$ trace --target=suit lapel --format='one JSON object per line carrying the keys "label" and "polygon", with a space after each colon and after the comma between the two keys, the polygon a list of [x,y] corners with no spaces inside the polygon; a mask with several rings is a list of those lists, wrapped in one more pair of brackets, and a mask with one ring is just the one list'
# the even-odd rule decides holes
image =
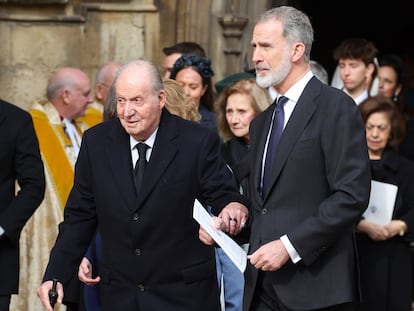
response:
{"label": "suit lapel", "polygon": [[115,185],[121,194],[122,199],[124,199],[126,204],[130,210],[135,210],[134,205],[135,197],[135,191],[133,177],[133,171],[130,147],[129,136],[122,127],[118,119],[109,122],[114,122],[114,126],[112,128],[108,137],[109,142],[106,146],[105,150],[109,165],[112,172],[114,186]]}
{"label": "suit lapel", "polygon": [[152,151],[150,160],[146,167],[143,178],[144,181],[141,187],[140,195],[136,198],[135,207],[140,208],[142,204],[160,180],[164,172],[172,161],[178,150],[176,140],[178,136],[177,125],[174,118],[164,108],[162,115],[160,124]]}
{"label": "suit lapel", "polygon": [[256,129],[255,128],[257,134],[255,135],[256,141],[251,141],[258,149],[257,151],[252,153],[252,157],[251,162],[253,166],[251,178],[250,182],[253,186],[254,191],[252,191],[251,195],[253,200],[254,199],[261,205],[262,201],[260,185],[262,176],[261,177],[262,169],[262,159],[263,155],[270,124],[275,107],[274,102],[271,106],[260,115],[258,116],[256,124],[257,124]]}
{"label": "suit lapel", "polygon": [[[280,139],[275,155],[275,160],[273,164],[270,185],[269,189],[273,187],[278,178],[285,163],[291,151],[307,125],[316,108],[314,100],[314,93],[316,84],[312,83],[314,79],[311,79],[300,96]],[[264,199],[266,200],[267,196]]]}

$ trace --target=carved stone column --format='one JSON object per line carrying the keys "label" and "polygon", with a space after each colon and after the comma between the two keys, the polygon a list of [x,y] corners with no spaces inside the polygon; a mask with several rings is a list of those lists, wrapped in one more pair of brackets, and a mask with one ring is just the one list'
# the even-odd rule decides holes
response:
{"label": "carved stone column", "polygon": [[243,17],[227,14],[225,16],[217,18],[223,30],[223,35],[225,39],[225,46],[223,50],[225,57],[226,68],[225,72],[227,76],[228,75],[234,73],[234,67],[238,71],[243,71],[241,52],[242,54],[242,44],[241,39],[243,34],[243,30],[248,22],[248,17]]}

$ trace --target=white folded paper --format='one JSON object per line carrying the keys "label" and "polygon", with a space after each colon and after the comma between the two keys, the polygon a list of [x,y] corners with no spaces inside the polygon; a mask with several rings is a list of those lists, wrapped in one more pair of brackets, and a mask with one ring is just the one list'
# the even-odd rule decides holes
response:
{"label": "white folded paper", "polygon": [[395,185],[387,183],[372,180],[371,183],[371,191],[369,203],[367,208],[363,215],[366,220],[380,225],[386,225],[391,221],[395,203],[398,187]]}
{"label": "white folded paper", "polygon": [[246,267],[247,259],[246,252],[233,240],[225,233],[221,230],[216,229],[213,224],[213,218],[201,204],[197,199],[194,203],[193,215],[194,219],[205,229],[214,240],[218,244],[237,267],[243,273]]}

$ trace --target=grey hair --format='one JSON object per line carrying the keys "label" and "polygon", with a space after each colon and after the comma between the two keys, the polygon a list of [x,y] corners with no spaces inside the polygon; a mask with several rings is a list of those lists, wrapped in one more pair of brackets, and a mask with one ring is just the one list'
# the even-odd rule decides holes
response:
{"label": "grey hair", "polygon": [[105,76],[105,66],[101,66],[103,67],[100,67],[96,73],[95,80],[95,84],[102,83],[105,79],[104,80]]}
{"label": "grey hair", "polygon": [[[95,85],[100,83],[105,84],[110,77],[111,81],[116,73],[116,72],[121,66],[122,65],[118,62],[114,61],[110,61],[104,64],[97,70],[95,78]],[[111,85],[107,85],[108,87]]]}
{"label": "grey hair", "polygon": [[293,7],[287,6],[280,6],[268,10],[261,14],[256,22],[259,23],[274,19],[281,22],[283,26],[283,36],[291,43],[298,42],[302,42],[305,47],[304,57],[307,62],[310,62],[310,57],[312,45],[314,38],[314,32],[309,18],[306,14],[299,10]]}
{"label": "grey hair", "polygon": [[[153,90],[154,95],[158,96],[159,92],[164,89],[163,88],[163,84],[161,76],[156,66],[150,61],[143,58],[138,59],[130,61],[123,65],[117,72],[114,81],[114,86],[116,86],[119,77],[122,73],[126,69],[132,66],[143,67],[141,68],[146,68],[146,69],[150,75],[152,87],[152,92]],[[140,70],[135,73],[139,75],[143,72]]]}
{"label": "grey hair", "polygon": [[327,72],[325,68],[318,62],[314,60],[310,60],[310,64],[312,73],[321,81],[326,84],[329,84],[329,77]]}
{"label": "grey hair", "polygon": [[69,89],[73,89],[73,88],[76,83],[76,82],[71,74],[63,74],[59,71],[56,71],[48,81],[46,91],[46,96],[49,101],[51,101],[57,97],[61,91],[65,88]]}

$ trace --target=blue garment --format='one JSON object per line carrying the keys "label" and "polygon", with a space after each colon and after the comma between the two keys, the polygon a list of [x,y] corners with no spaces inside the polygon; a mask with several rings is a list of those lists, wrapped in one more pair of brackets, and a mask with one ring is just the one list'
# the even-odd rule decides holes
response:
{"label": "blue garment", "polygon": [[[243,294],[244,286],[244,277],[240,270],[236,266],[220,247],[215,247],[217,276],[219,287],[224,292],[224,307],[223,311],[242,311]],[[200,124],[205,127],[217,132],[217,118],[215,113],[209,110],[201,104],[199,106],[199,112],[201,116]],[[243,144],[242,151],[238,150],[238,155],[242,154],[244,157],[248,150]],[[236,185],[241,183],[238,180],[238,176],[234,176]],[[225,153],[225,147],[221,152]],[[236,173],[239,173],[238,168]],[[243,178],[245,177],[242,172]],[[227,160],[225,156],[223,157]]]}
{"label": "blue garment", "polygon": [[[227,255],[221,247],[215,246],[216,269],[219,288],[220,292],[224,292],[221,301],[223,307],[222,311],[242,311],[243,296],[244,286],[244,275],[232,261]],[[211,212],[211,207],[208,206],[207,208],[210,214],[213,215]]]}
{"label": "blue garment", "polygon": [[200,124],[204,127],[208,128],[216,132],[217,132],[217,119],[216,114],[212,111],[208,110],[204,105],[200,104],[198,110],[201,116]]}
{"label": "blue garment", "polygon": [[[224,311],[242,311],[242,307],[244,286],[244,275],[224,252],[220,247],[215,247],[216,255],[217,275],[220,287],[222,287],[224,298]],[[234,137],[220,146],[223,157],[227,164],[231,169],[235,183],[238,187],[240,191],[244,196],[249,197],[248,187],[249,167],[249,147],[243,138]],[[251,229],[246,227],[233,239],[241,246],[248,243],[249,237],[249,230]]]}
{"label": "blue garment", "polygon": [[[100,294],[100,283],[91,286],[87,285],[83,285],[84,291],[84,299],[85,307],[86,311],[102,311],[102,306]],[[90,262],[92,266],[93,270],[93,277],[99,276],[99,265],[100,261],[101,253],[102,242],[100,232],[101,231],[97,230],[95,238],[91,243],[89,247],[85,256]]]}
{"label": "blue garment", "polygon": [[243,274],[225,253],[220,247],[216,247],[215,250],[216,254],[217,272],[217,276],[220,288],[224,294],[224,311],[242,311],[242,307],[244,286],[244,278]]}

